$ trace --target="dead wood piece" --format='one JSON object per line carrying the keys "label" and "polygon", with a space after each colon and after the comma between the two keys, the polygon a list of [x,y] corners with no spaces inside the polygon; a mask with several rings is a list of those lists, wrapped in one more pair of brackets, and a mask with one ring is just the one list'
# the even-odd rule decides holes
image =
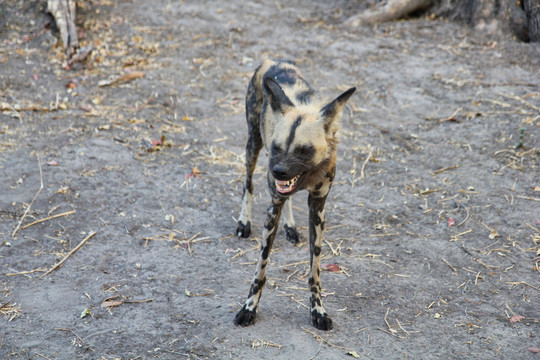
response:
{"label": "dead wood piece", "polygon": [[529,40],[532,42],[540,42],[540,2],[533,0],[524,0],[524,6],[527,19],[528,33]]}
{"label": "dead wood piece", "polygon": [[31,202],[26,209],[16,228],[15,229],[12,234],[13,238],[17,232],[20,228],[23,221],[31,207],[40,193],[43,189],[44,187],[43,178],[43,174],[41,164],[39,157],[37,158],[38,162],[40,174],[40,188],[39,188]]}
{"label": "dead wood piece", "polygon": [[57,218],[63,216],[74,214],[76,211],[77,210],[72,210],[67,212],[66,212],[47,217],[47,218],[37,220],[31,223],[25,225],[21,227],[21,230],[42,222]]}
{"label": "dead wood piece", "polygon": [[67,55],[70,56],[75,53],[76,50],[79,46],[78,41],[77,30],[75,25],[76,15],[76,4],[75,0],[47,0],[47,10],[54,18],[60,33],[61,38],[63,42],[63,45]]}
{"label": "dead wood piece", "polygon": [[66,65],[71,66],[77,62],[82,62],[87,59],[90,54],[91,54],[93,50],[93,46],[84,46],[86,47],[79,48],[72,56],[68,61]]}
{"label": "dead wood piece", "polygon": [[524,8],[526,13],[528,29],[528,34],[530,42],[540,42],[540,2],[533,0],[524,0]]}
{"label": "dead wood piece", "polygon": [[144,77],[145,73],[140,71],[132,71],[132,72],[118,76],[111,76],[110,78],[103,80],[98,81],[98,86],[101,87],[112,86],[116,85],[123,84],[132,80],[137,79]]}
{"label": "dead wood piece", "polygon": [[86,241],[96,234],[95,230],[94,232],[92,232],[85,238],[74,248],[60,261],[54,265],[45,273],[40,277],[44,277],[61,266],[69,257],[79,249],[83,246]]}
{"label": "dead wood piece", "polygon": [[423,9],[431,5],[432,0],[389,0],[386,4],[380,7],[375,7],[367,10],[360,14],[355,15],[345,22],[345,25],[351,28],[355,28],[362,25],[368,25],[400,19],[412,13]]}

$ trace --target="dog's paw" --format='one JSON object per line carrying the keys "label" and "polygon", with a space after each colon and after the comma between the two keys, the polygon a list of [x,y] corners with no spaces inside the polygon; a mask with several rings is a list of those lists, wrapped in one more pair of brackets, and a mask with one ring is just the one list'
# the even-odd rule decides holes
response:
{"label": "dog's paw", "polygon": [[289,227],[289,226],[285,224],[284,227],[285,232],[286,236],[286,239],[293,244],[298,244],[300,241],[300,236],[295,227]]}
{"label": "dog's paw", "polygon": [[314,311],[311,312],[313,326],[320,330],[328,331],[329,330],[333,329],[333,322],[331,318],[328,314],[324,313],[322,314],[318,312]]}
{"label": "dog's paw", "polygon": [[249,220],[246,224],[244,224],[240,221],[239,220],[236,234],[240,237],[247,238],[250,236],[251,230],[251,224]]}
{"label": "dog's paw", "polygon": [[246,326],[248,326],[254,324],[256,316],[256,310],[247,310],[245,306],[236,314],[234,321],[235,325]]}

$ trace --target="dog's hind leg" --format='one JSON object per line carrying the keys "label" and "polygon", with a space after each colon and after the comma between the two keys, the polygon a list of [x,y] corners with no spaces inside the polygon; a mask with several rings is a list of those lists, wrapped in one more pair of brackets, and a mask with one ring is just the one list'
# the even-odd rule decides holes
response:
{"label": "dog's hind leg", "polygon": [[260,134],[250,134],[246,148],[246,177],[243,189],[242,206],[237,229],[237,236],[246,238],[250,236],[251,230],[251,210],[253,191],[253,183],[252,179],[257,160],[258,155],[262,147],[262,142]]}
{"label": "dog's hind leg", "polygon": [[279,220],[281,212],[285,199],[278,196],[273,196],[272,203],[269,207],[267,212],[267,216],[263,232],[260,253],[256,271],[254,279],[251,285],[248,297],[242,308],[236,315],[234,321],[236,325],[246,326],[254,324],[259,301],[266,282],[266,268],[273,243],[279,224]]}
{"label": "dog's hind leg", "polygon": [[285,221],[284,228],[287,240],[293,244],[296,244],[300,242],[300,237],[295,225],[292,206],[292,198],[287,199],[287,217]]}
{"label": "dog's hind leg", "polygon": [[246,177],[243,189],[242,206],[237,229],[237,236],[246,238],[250,236],[251,230],[251,207],[253,192],[253,185],[252,178],[256,165],[258,156],[263,144],[261,136],[260,123],[260,100],[257,99],[252,81],[248,87],[246,99],[246,116],[248,128],[248,139],[246,147]]}

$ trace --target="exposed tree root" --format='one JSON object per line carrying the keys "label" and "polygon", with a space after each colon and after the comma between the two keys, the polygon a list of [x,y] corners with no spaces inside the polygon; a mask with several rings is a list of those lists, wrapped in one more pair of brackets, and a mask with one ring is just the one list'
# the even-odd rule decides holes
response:
{"label": "exposed tree root", "polygon": [[424,9],[432,4],[432,0],[389,0],[385,5],[372,8],[352,17],[345,22],[346,26],[354,28],[363,25],[370,25],[399,19],[417,11]]}

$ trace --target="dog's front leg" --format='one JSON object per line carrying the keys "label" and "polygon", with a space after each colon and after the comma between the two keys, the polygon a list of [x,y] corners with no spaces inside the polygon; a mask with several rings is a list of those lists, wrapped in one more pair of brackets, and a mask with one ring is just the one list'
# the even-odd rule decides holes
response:
{"label": "dog's front leg", "polygon": [[311,292],[311,316],[313,325],[320,330],[330,330],[334,327],[332,320],[325,310],[322,304],[320,273],[320,258],[322,243],[322,235],[325,224],[325,202],[331,184],[326,185],[322,188],[326,188],[326,194],[321,197],[320,191],[311,192],[308,198],[309,210],[309,229],[310,251],[310,265],[311,275],[309,279],[309,283]]}
{"label": "dog's front leg", "polygon": [[256,313],[261,295],[266,282],[266,268],[268,260],[278,227],[279,220],[285,199],[275,194],[273,196],[272,203],[268,208],[266,221],[264,226],[260,254],[254,279],[251,285],[248,297],[242,308],[236,315],[234,321],[236,325],[247,326],[255,322]]}

